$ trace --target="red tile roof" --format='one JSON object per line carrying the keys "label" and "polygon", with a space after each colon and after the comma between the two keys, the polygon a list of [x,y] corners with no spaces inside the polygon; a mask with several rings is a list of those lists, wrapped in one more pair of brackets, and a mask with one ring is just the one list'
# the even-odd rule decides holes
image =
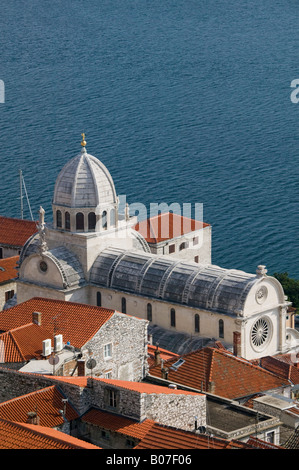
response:
{"label": "red tile roof", "polygon": [[10,281],[15,278],[16,278],[17,274],[17,263],[19,259],[19,256],[15,256],[11,257],[0,259],[0,283],[4,283]]}
{"label": "red tile roof", "polygon": [[299,368],[294,364],[293,359],[294,359],[292,355],[289,354],[287,355],[267,356],[260,359],[259,363],[261,367],[283,378],[288,379],[294,384],[299,384]]}
{"label": "red tile roof", "polygon": [[31,323],[9,331],[4,333],[0,334],[0,343],[1,341],[0,355],[2,362],[25,362],[34,358],[41,358],[42,348],[42,341],[49,338],[49,332],[43,328],[35,324]]}
{"label": "red tile roof", "polygon": [[252,447],[240,441],[230,441],[201,434],[198,434],[186,431],[163,426],[155,423],[146,435],[134,449],[243,449],[241,448],[249,449]]}
{"label": "red tile roof", "polygon": [[14,247],[22,247],[25,243],[33,234],[37,232],[36,222],[27,220],[5,217],[0,215],[0,244],[9,246]]}
{"label": "red tile roof", "polygon": [[99,447],[68,435],[62,432],[49,428],[43,427],[39,425],[32,425],[8,421],[0,418],[0,449],[80,449],[100,449]]}
{"label": "red tile roof", "polygon": [[186,395],[194,395],[198,396],[200,393],[175,389],[163,386],[142,382],[133,382],[120,380],[106,379],[102,379],[94,378],[95,381],[100,381],[103,383],[120,388],[122,388],[140,393],[153,394],[163,394]]}
{"label": "red tile roof", "polygon": [[163,213],[140,222],[133,228],[137,231],[145,238],[148,243],[154,244],[181,236],[188,233],[207,227],[209,224],[189,218],[173,213]]}
{"label": "red tile roof", "polygon": [[149,357],[148,359],[148,363],[150,367],[154,365],[155,363],[155,351],[159,350],[161,360],[167,361],[168,360],[172,358],[177,358],[177,360],[180,356],[177,354],[159,347],[152,345],[149,344],[148,347],[148,353]]}
{"label": "red tile roof", "polygon": [[109,385],[137,392],[137,393],[156,394],[163,394],[186,395],[200,395],[200,392],[186,391],[182,390],[174,389],[164,386],[156,385],[144,382],[138,382],[128,381],[113,379],[105,379],[93,377],[64,377],[56,376],[52,379],[59,381],[61,381],[81,387],[86,387],[89,381],[99,381],[108,385]]}
{"label": "red tile roof", "polygon": [[[64,409],[64,404],[62,400],[66,398],[55,385],[53,385],[46,388],[0,403],[0,418],[16,422],[27,423],[28,412],[36,412],[40,420],[39,424],[42,426],[51,427],[56,427],[60,426],[65,422],[59,410]],[[79,415],[67,401],[65,404],[65,418],[69,421],[76,419]]]}
{"label": "red tile roof", "polygon": [[[168,376],[168,380],[183,385],[213,393],[222,397],[233,399],[250,395],[259,392],[277,388],[283,386],[289,385],[289,381],[259,367],[244,359],[236,357],[229,352],[218,348],[207,347],[200,350],[182,356],[185,362],[176,370],[170,369],[177,360],[173,359],[164,363],[164,368],[169,369]],[[150,367],[150,374],[154,376],[161,377],[161,366]]]}
{"label": "red tile roof", "polygon": [[142,439],[154,424],[154,420],[146,419],[142,422],[138,422],[132,419],[117,415],[97,409],[90,409],[81,419],[82,421],[87,422],[105,429],[111,431],[119,433],[123,435],[138,439]]}
{"label": "red tile roof", "polygon": [[80,348],[86,344],[96,333],[114,314],[114,310],[111,310],[99,307],[65,301],[56,300],[36,297],[13,307],[7,310],[0,312],[0,331],[8,331],[14,329],[32,322],[32,316],[33,312],[41,312],[41,326],[49,332],[51,338],[53,334],[62,334],[65,343],[69,341],[71,345]]}

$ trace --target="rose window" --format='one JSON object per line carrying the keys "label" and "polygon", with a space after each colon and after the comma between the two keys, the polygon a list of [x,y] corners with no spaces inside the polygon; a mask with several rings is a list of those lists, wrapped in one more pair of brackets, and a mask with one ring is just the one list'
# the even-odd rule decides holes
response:
{"label": "rose window", "polygon": [[258,348],[263,346],[269,337],[270,331],[270,325],[268,320],[264,318],[261,318],[253,325],[251,333],[251,337],[253,345]]}

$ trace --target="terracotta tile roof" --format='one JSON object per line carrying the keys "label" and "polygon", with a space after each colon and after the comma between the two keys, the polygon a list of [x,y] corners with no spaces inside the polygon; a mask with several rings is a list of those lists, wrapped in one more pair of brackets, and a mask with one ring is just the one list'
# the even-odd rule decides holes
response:
{"label": "terracotta tile roof", "polygon": [[189,218],[173,213],[163,213],[140,222],[135,225],[134,229],[140,233],[145,238],[147,242],[153,244],[178,237],[183,235],[209,226],[209,224]]}
{"label": "terracotta tile roof", "polygon": [[[61,426],[64,422],[64,420],[59,410],[64,409],[64,404],[62,400],[66,398],[56,386],[53,385],[46,388],[0,403],[0,418],[5,419],[10,421],[26,423],[29,412],[36,412],[40,420],[39,424],[42,426],[51,427]],[[79,415],[67,401],[65,407],[65,418],[69,421],[76,419]]]}
{"label": "terracotta tile roof", "polygon": [[155,423],[146,435],[134,449],[243,449],[241,448],[249,449],[252,447],[240,441],[230,441],[223,439],[181,430],[160,425]]}
{"label": "terracotta tile roof", "polygon": [[149,383],[143,382],[138,382],[128,381],[113,379],[105,379],[93,377],[60,377],[56,376],[52,379],[59,381],[61,381],[81,387],[86,387],[89,381],[97,381],[116,387],[122,388],[128,390],[134,391],[138,393],[155,394],[163,394],[186,395],[200,395],[200,392],[191,392],[182,390],[174,389],[167,387],[158,385],[154,385]]}
{"label": "terracotta tile roof", "polygon": [[71,345],[80,348],[88,342],[95,334],[114,314],[114,310],[65,301],[56,300],[36,297],[13,307],[7,310],[0,312],[0,331],[8,331],[14,329],[32,322],[32,314],[36,311],[42,313],[41,326],[46,330],[48,330],[52,337],[55,328],[55,334],[62,334],[65,343],[69,341]]}
{"label": "terracotta tile roof", "polygon": [[[259,367],[244,359],[236,357],[232,354],[224,350],[210,347],[207,347],[182,356],[184,362],[176,371],[171,368],[176,361],[172,359],[164,363],[164,368],[169,369],[167,380],[193,388],[213,393],[222,397],[233,399],[250,395],[263,391],[289,385],[289,381]],[[154,376],[161,377],[161,366],[150,367],[150,374]]]}
{"label": "terracotta tile roof", "polygon": [[105,429],[111,431],[119,433],[123,435],[138,439],[142,439],[154,424],[154,420],[146,419],[142,422],[138,422],[132,419],[117,415],[97,409],[93,408],[86,413],[81,419],[82,421],[87,422]]}
{"label": "terracotta tile roof", "polygon": [[10,281],[15,278],[16,278],[17,274],[17,263],[19,259],[19,256],[15,256],[11,257],[0,259],[0,283],[4,283]]}
{"label": "terracotta tile roof", "polygon": [[32,221],[14,218],[10,218],[2,216],[0,216],[0,244],[9,246],[14,247],[22,247],[25,243],[33,234],[37,232],[36,222]]}
{"label": "terracotta tile roof", "polygon": [[42,348],[42,341],[49,338],[49,332],[36,324],[31,323],[9,331],[4,333],[0,334],[0,357],[3,362],[25,362],[34,358],[41,358]]}
{"label": "terracotta tile roof", "polygon": [[254,437],[253,436],[248,439],[247,444],[252,446],[253,447],[261,449],[284,449],[281,446],[270,443]]}
{"label": "terracotta tile roof", "polygon": [[106,379],[102,379],[94,378],[95,381],[100,381],[109,385],[141,393],[152,394],[163,394],[186,395],[200,395],[200,393],[174,389],[168,387],[142,382],[133,382],[120,380]]}
{"label": "terracotta tile roof", "polygon": [[299,384],[299,368],[296,366],[294,364],[290,358],[290,355],[282,355],[280,356],[267,356],[260,359],[259,363],[261,367],[275,374],[280,377],[290,380],[294,384]]}
{"label": "terracotta tile roof", "polygon": [[[172,358],[177,358],[177,360],[180,356],[177,354],[167,350],[159,347],[158,350],[159,351],[161,360],[162,360],[166,361]],[[155,363],[155,351],[157,350],[157,346],[151,345],[149,343],[148,348],[148,353],[149,357],[148,359],[148,363],[150,367],[154,365]]]}
{"label": "terracotta tile roof", "polygon": [[40,426],[20,423],[8,421],[0,418],[0,448],[3,449],[78,449],[101,449],[96,446],[83,441],[56,430]]}

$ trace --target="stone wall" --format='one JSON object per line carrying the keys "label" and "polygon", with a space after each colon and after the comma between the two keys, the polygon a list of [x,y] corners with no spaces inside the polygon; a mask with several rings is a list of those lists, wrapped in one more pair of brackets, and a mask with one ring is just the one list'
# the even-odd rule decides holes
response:
{"label": "stone wall", "polygon": [[[80,387],[48,376],[42,376],[0,368],[0,403],[52,385],[57,385],[63,392],[81,416],[92,406],[140,421],[146,418],[152,419],[163,425],[167,425],[187,430],[194,430],[195,416],[197,416],[198,425],[206,425],[206,395],[170,394],[141,393],[112,385],[102,381],[87,378],[87,387]],[[116,392],[115,406],[111,406],[110,397],[110,391]]]}
{"label": "stone wall", "polygon": [[195,431],[195,419],[197,422],[197,426],[206,426],[206,396],[201,394],[195,395],[187,395],[151,394],[143,396],[143,406],[146,417],[155,421],[163,425],[175,427],[189,431]]}
{"label": "stone wall", "polygon": [[[99,377],[106,377],[106,374],[110,374],[109,378],[114,379],[137,381],[142,380],[148,372],[147,349],[148,334],[147,329],[148,321],[140,319],[116,312],[101,328],[98,332],[86,345],[84,349],[84,359],[86,359],[86,373],[90,375],[91,371],[88,367],[88,359],[94,359],[96,363],[95,368],[91,370],[93,375]],[[111,357],[105,357],[104,352],[107,345],[111,345]],[[93,354],[89,358],[89,351]]]}

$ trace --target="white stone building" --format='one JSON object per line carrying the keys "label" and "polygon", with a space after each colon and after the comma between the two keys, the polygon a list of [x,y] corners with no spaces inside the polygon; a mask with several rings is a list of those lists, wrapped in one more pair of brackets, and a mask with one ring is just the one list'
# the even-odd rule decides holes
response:
{"label": "white stone building", "polygon": [[[36,296],[86,303],[111,308],[146,319],[153,325],[158,325],[173,332],[183,332],[188,335],[220,340],[227,346],[233,348],[239,356],[249,359],[295,350],[299,340],[297,331],[286,327],[287,302],[281,285],[275,278],[268,276],[264,266],[259,266],[255,274],[250,274],[234,269],[225,269],[211,264],[210,232],[202,238],[201,253],[205,254],[199,262],[191,261],[187,256],[164,254],[151,248],[140,232],[136,230],[137,218],[130,216],[127,207],[124,214],[119,214],[119,202],[111,175],[107,169],[98,159],[88,154],[83,140],[81,153],[69,161],[63,168],[58,176],[54,190],[53,205],[53,224],[45,223],[43,208],[40,212],[39,231],[28,240],[21,253],[17,291],[18,303]],[[206,229],[204,223],[199,231]],[[182,241],[187,236],[183,232]]]}

